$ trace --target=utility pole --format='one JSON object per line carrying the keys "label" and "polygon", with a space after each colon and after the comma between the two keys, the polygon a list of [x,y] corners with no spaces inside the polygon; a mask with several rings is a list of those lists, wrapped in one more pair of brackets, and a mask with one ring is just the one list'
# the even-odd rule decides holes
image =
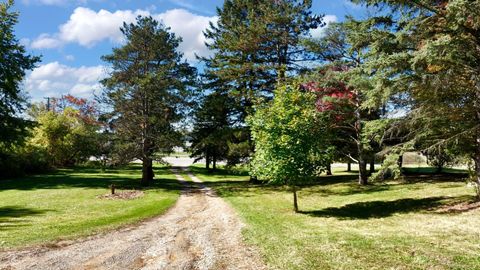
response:
{"label": "utility pole", "polygon": [[47,107],[47,111],[50,111],[50,99],[52,98],[48,97],[43,98],[47,100],[47,104],[46,105]]}

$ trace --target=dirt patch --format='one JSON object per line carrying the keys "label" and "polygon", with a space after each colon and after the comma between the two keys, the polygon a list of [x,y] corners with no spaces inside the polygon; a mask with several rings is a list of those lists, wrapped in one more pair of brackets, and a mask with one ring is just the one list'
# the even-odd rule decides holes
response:
{"label": "dirt patch", "polygon": [[97,198],[104,199],[112,199],[129,200],[139,198],[144,196],[144,192],[143,191],[135,190],[126,190],[124,191],[118,191],[114,193],[116,194],[111,194],[111,193],[98,196],[97,197]]}
{"label": "dirt patch", "polygon": [[444,206],[436,210],[435,212],[440,213],[459,213],[466,212],[477,209],[480,209],[480,201],[475,201],[473,202],[463,202],[455,204],[449,205]]}

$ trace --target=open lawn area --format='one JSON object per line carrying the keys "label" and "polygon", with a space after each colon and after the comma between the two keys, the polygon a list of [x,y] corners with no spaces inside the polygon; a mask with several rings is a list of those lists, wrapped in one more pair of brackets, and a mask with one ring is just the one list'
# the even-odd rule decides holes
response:
{"label": "open lawn area", "polygon": [[292,194],[288,189],[281,187],[254,185],[248,183],[248,176],[233,175],[221,170],[212,175],[198,166],[193,166],[192,171],[232,205],[247,224],[244,233],[247,242],[260,248],[263,256],[269,266],[275,269],[480,269],[480,208],[452,210],[451,205],[473,200],[474,191],[462,180],[449,177],[425,178],[409,177],[410,182],[391,182],[361,186],[357,184],[357,175],[351,175],[344,172],[334,172],[334,176],[320,178],[316,184],[304,186],[299,193],[299,205],[301,213],[295,214],[292,210]]}
{"label": "open lawn area", "polygon": [[22,178],[0,181],[0,248],[8,248],[36,244],[44,244],[61,239],[66,239],[93,234],[107,229],[111,229],[161,214],[176,202],[179,195],[179,184],[171,173],[168,167],[160,166],[155,167],[156,178],[152,186],[147,189],[142,189],[143,196],[132,199],[122,199],[100,198],[110,192],[109,187],[113,183],[117,188],[117,193],[127,190],[140,190],[141,166],[137,163],[121,169],[108,170],[104,173],[99,170],[86,168],[63,169],[51,174],[32,176]]}

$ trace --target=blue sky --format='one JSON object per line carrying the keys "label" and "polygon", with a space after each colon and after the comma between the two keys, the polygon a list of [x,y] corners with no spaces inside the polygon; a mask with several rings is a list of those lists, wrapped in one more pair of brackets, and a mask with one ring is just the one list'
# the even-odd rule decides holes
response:
{"label": "blue sky", "polygon": [[[137,15],[150,15],[159,20],[171,28],[173,32],[182,37],[184,41],[180,48],[187,60],[195,64],[194,54],[205,55],[209,53],[205,48],[202,32],[208,25],[209,21],[216,21],[216,14],[215,7],[223,5],[223,0],[158,0],[154,1],[132,0],[111,1],[107,0],[16,0],[14,9],[20,12],[19,23],[16,27],[16,35],[26,47],[29,53],[42,56],[42,61],[34,71],[28,73],[24,83],[25,90],[34,101],[50,96],[57,97],[68,93],[76,96],[87,97],[92,97],[93,93],[100,90],[99,80],[106,76],[107,68],[99,57],[110,53],[112,48],[121,44],[122,38],[119,28],[123,21],[132,22]],[[314,0],[312,10],[318,14],[325,14],[327,22],[342,20],[346,14],[361,16],[362,9],[352,4],[347,0]],[[312,35],[319,35],[322,30],[312,31]]]}

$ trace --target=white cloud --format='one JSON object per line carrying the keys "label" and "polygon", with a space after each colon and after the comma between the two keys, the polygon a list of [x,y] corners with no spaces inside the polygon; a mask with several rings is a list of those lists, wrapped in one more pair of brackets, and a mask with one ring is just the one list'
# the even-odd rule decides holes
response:
{"label": "white cloud", "polygon": [[171,30],[178,36],[182,37],[183,41],[180,46],[180,50],[185,53],[185,58],[191,60],[195,60],[195,54],[202,56],[207,56],[209,53],[205,45],[205,39],[203,32],[209,25],[209,21],[216,23],[219,17],[208,17],[196,15],[183,9],[172,9],[156,16],[158,20],[163,22],[167,26],[171,27]]}
{"label": "white cloud", "polygon": [[62,41],[56,38],[51,36],[48,34],[41,34],[41,35],[31,42],[30,47],[31,47],[35,49],[46,49],[57,48],[61,46],[62,46]]}
{"label": "white cloud", "polygon": [[101,84],[99,83],[91,85],[92,84],[77,84],[72,87],[70,91],[70,94],[77,97],[91,97],[93,93],[97,93],[98,94],[101,89]]}
{"label": "white cloud", "polygon": [[88,67],[84,66],[76,68],[67,66],[59,63],[60,62],[52,62],[40,66],[27,75],[25,82],[25,88],[30,93],[34,93],[37,95],[54,95],[59,96],[63,94],[71,94],[80,97],[92,97],[94,92],[99,91],[101,87],[99,81],[107,76],[107,72],[106,67],[100,65]]}
{"label": "white cloud", "polygon": [[318,38],[322,37],[324,33],[325,27],[327,27],[330,23],[337,22],[338,20],[337,16],[333,15],[325,15],[323,19],[323,21],[327,24],[323,27],[319,27],[310,31],[310,33],[314,38]]}
{"label": "white cloud", "polygon": [[57,48],[67,43],[77,43],[85,47],[92,47],[101,41],[108,40],[117,44],[122,42],[123,36],[120,29],[124,22],[130,23],[135,21],[135,18],[139,15],[145,16],[150,15],[156,19],[161,21],[179,36],[183,38],[183,42],[180,46],[180,50],[185,53],[185,59],[194,60],[195,53],[205,56],[208,52],[204,44],[205,40],[203,32],[209,25],[210,21],[216,22],[218,17],[209,17],[197,15],[183,9],[177,9],[169,10],[163,13],[153,14],[146,10],[119,10],[112,12],[102,9],[97,12],[88,8],[79,7],[74,10],[67,22],[59,27],[59,32],[52,35],[42,34],[31,43],[32,48],[41,49]]}
{"label": "white cloud", "polygon": [[138,11],[124,10],[120,10],[113,12],[113,13],[103,9],[97,12],[94,11],[88,8],[78,7],[74,11],[67,23],[60,26],[60,30],[58,34],[59,39],[65,42],[77,43],[86,47],[91,47],[103,40],[107,39],[118,44],[122,39],[122,34],[119,29],[125,21],[128,23],[133,22],[138,15],[149,15],[149,11],[136,10]]}

